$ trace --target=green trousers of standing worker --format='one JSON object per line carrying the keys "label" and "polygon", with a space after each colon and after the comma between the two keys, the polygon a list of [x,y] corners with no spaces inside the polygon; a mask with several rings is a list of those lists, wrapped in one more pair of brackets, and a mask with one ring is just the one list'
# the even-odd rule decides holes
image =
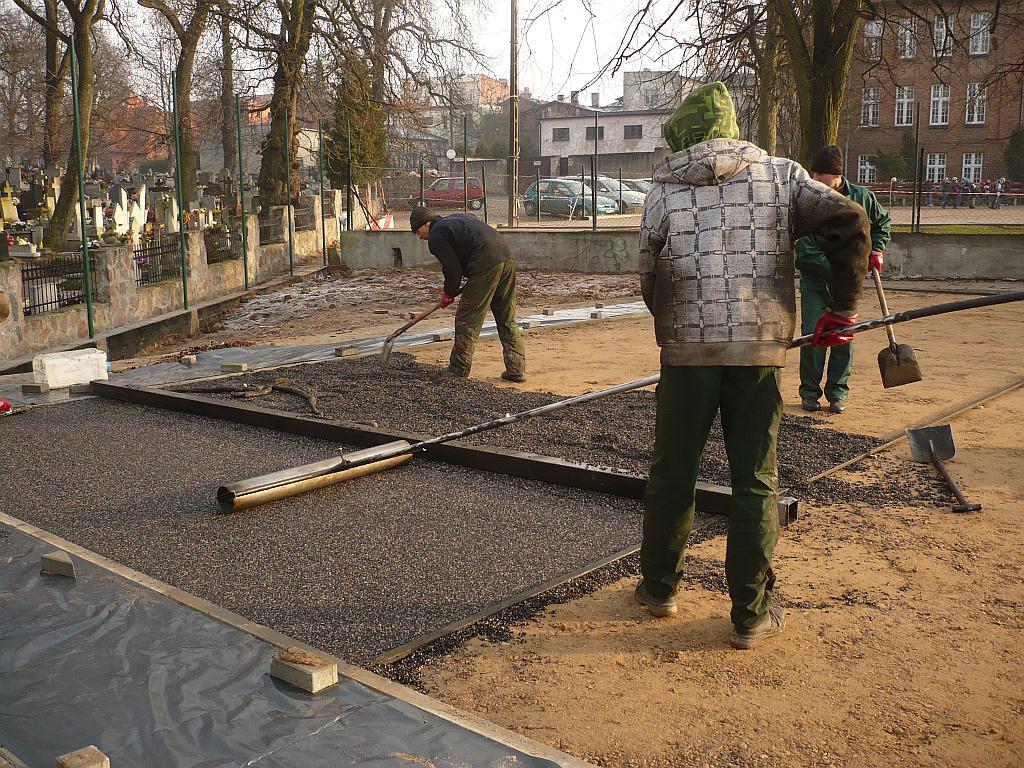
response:
{"label": "green trousers of standing worker", "polygon": [[[853,343],[829,347],[805,346],[800,348],[800,384],[799,393],[801,398],[817,400],[824,394],[828,402],[845,401],[849,393],[848,381],[852,372]],[[817,322],[826,308],[831,305],[831,294],[826,281],[815,277],[801,277],[799,282],[801,301],[801,335],[813,334]],[[823,389],[822,379],[826,366],[826,353],[828,357],[827,373]]]}
{"label": "green trousers of standing worker", "polygon": [[475,348],[488,308],[492,313],[496,322],[498,335],[502,346],[506,371],[511,374],[525,374],[525,350],[516,318],[516,273],[514,260],[508,259],[466,281],[459,296],[456,312],[454,345],[450,357],[449,370],[458,375],[469,376]]}
{"label": "green trousers of standing worker", "polygon": [[776,442],[783,408],[778,367],[662,366],[657,398],[656,435],[654,457],[645,494],[641,568],[645,590],[655,597],[666,598],[674,594],[683,575],[685,547],[694,521],[695,489],[701,457],[716,414],[720,414],[731,475],[732,495],[728,516],[728,534],[725,567],[732,605],[731,620],[736,627],[751,628],[767,614],[775,579],[770,562],[778,536]]}

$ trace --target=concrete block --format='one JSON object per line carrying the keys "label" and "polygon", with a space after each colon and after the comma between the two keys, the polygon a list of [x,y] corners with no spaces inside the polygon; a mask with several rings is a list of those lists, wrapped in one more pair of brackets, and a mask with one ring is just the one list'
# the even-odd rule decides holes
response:
{"label": "concrete block", "polygon": [[594,306],[596,309],[600,309],[605,307],[605,304],[603,303],[595,303]]}
{"label": "concrete block", "polygon": [[289,648],[276,652],[271,667],[271,676],[298,688],[313,694],[337,684],[338,680],[337,664],[297,648]]}
{"label": "concrete block", "polygon": [[545,316],[554,316],[555,314],[555,310],[547,308],[546,308],[542,310],[542,314]]}
{"label": "concrete block", "polygon": [[454,333],[451,331],[441,331],[433,333],[432,338],[433,342],[452,340],[454,337]]}
{"label": "concrete block", "polygon": [[85,383],[87,384],[74,384],[69,387],[69,393],[75,395],[86,395],[91,394],[91,384]]}
{"label": "concrete block", "polygon": [[193,366],[197,364],[197,355],[184,355],[178,360],[182,365]]}
{"label": "concrete block", "polygon": [[248,363],[222,363],[221,368],[221,373],[236,373],[248,371]]}
{"label": "concrete block", "polygon": [[540,325],[539,321],[531,320],[527,320],[525,321],[521,321],[519,324],[522,329],[529,329],[537,327]]}
{"label": "concrete block", "polygon": [[385,315],[389,314],[389,310],[385,309],[374,309],[372,314],[381,315]]}
{"label": "concrete block", "polygon": [[0,768],[28,768],[28,766],[12,753],[3,747],[0,747]]}
{"label": "concrete block", "polygon": [[416,313],[412,312],[406,312],[408,313],[403,313],[401,316],[405,319],[414,319],[417,315]]}
{"label": "concrete block", "polygon": [[54,575],[67,577],[72,579],[76,578],[75,566],[69,555],[65,551],[59,550],[46,554],[41,557],[41,572],[48,575]]}
{"label": "concrete block", "polygon": [[94,348],[35,355],[32,361],[34,382],[46,384],[53,389],[65,387],[78,383],[87,383],[95,379],[107,380],[107,357],[105,353]]}
{"label": "concrete block", "polygon": [[358,347],[349,345],[350,346],[343,346],[335,348],[335,356],[340,357],[349,357],[361,354],[361,350]]}
{"label": "concrete block", "polygon": [[110,759],[100,751],[97,747],[91,745],[84,748],[58,757],[56,761],[58,768],[110,768]]}
{"label": "concrete block", "polygon": [[604,313],[599,311],[594,311],[590,313],[590,318],[593,319],[600,319],[604,317]]}
{"label": "concrete block", "polygon": [[50,388],[48,384],[44,383],[27,383],[22,385],[22,393],[26,395],[33,395],[46,394],[50,392]]}

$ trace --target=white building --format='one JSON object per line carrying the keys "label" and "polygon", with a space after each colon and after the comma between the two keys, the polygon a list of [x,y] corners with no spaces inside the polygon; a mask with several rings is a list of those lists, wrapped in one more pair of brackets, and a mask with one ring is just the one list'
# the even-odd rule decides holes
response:
{"label": "white building", "polygon": [[660,71],[646,69],[639,71],[623,72],[623,109],[629,111],[674,109],[691,90],[700,83],[675,71]]}
{"label": "white building", "polygon": [[647,178],[651,176],[653,166],[670,152],[663,135],[663,126],[672,113],[671,109],[606,111],[596,110],[580,107],[580,116],[540,118],[541,173],[554,176],[576,175],[584,165],[589,175],[590,160],[595,152],[595,132],[598,173],[615,176],[620,169],[625,177]]}

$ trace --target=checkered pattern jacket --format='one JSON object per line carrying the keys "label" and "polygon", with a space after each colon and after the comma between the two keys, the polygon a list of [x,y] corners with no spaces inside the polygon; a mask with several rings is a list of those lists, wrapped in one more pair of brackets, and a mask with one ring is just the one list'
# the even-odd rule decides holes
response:
{"label": "checkered pattern jacket", "polygon": [[863,208],[812,179],[797,162],[770,156],[751,143],[717,138],[669,155],[655,170],[655,186],[648,195],[640,231],[640,273],[642,294],[653,315],[662,365],[782,366],[796,326],[793,243],[804,234],[815,234],[832,266],[833,313],[853,316],[866,272],[870,243],[869,229]]}

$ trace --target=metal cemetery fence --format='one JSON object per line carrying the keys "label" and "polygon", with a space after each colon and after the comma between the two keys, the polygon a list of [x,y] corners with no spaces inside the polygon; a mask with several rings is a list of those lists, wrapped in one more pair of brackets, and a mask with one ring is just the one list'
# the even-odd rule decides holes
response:
{"label": "metal cemetery fence", "polygon": [[[24,300],[24,314],[28,316],[59,309],[85,302],[83,258],[80,254],[62,254],[55,257],[22,262],[21,272]],[[90,262],[92,298],[95,299],[97,264],[94,257]]]}
{"label": "metal cemetery fence", "polygon": [[138,286],[153,284],[172,277],[180,277],[181,271],[179,244],[177,237],[170,237],[162,239],[157,239],[148,244],[133,249],[133,256],[135,272],[135,279]]}
{"label": "metal cemetery fence", "polygon": [[261,245],[275,243],[281,243],[285,242],[283,217],[279,215],[269,215],[265,217],[261,215],[259,218],[259,241]]}
{"label": "metal cemetery fence", "polygon": [[294,207],[293,225],[296,232],[303,231],[312,231],[316,229],[316,224],[314,214],[314,208],[312,206]]}

